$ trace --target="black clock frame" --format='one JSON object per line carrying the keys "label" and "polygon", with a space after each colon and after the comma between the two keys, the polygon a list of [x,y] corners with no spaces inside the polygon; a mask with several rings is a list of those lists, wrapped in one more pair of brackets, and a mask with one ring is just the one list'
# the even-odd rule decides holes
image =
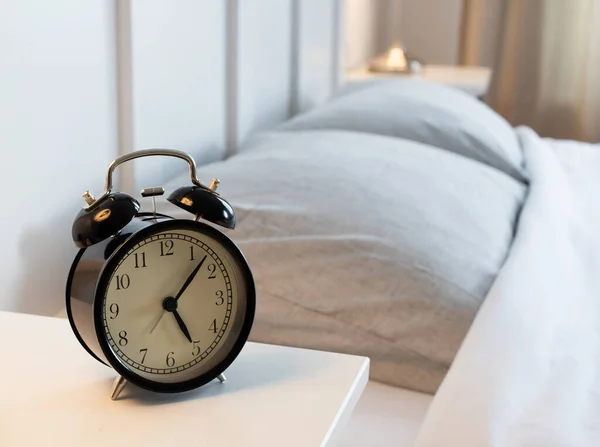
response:
{"label": "black clock frame", "polygon": [[[170,219],[151,224],[133,233],[112,252],[104,264],[98,277],[94,293],[93,312],[93,319],[96,337],[103,355],[113,369],[125,379],[141,388],[156,392],[169,393],[178,393],[192,390],[204,385],[215,379],[226,370],[237,357],[248,339],[254,319],[256,304],[256,296],[254,280],[249,266],[244,256],[235,243],[224,234],[211,226],[201,222],[179,219]],[[189,230],[203,233],[213,238],[224,247],[237,264],[241,272],[246,288],[246,308],[242,325],[240,332],[231,349],[223,360],[202,375],[180,382],[166,383],[153,381],[138,375],[126,367],[117,359],[116,355],[110,347],[104,328],[102,307],[106,289],[109,284],[112,272],[122,258],[135,244],[153,234],[160,232],[178,230]],[[85,342],[79,333],[70,310],[70,287],[67,289],[67,311],[71,325],[79,341],[88,352],[99,361],[106,364]],[[86,249],[82,249],[78,254],[69,275],[68,285],[71,284],[77,262],[81,257]]]}

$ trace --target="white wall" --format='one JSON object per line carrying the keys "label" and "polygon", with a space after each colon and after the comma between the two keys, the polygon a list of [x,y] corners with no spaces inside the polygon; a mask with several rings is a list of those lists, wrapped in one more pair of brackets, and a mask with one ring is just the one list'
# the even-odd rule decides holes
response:
{"label": "white wall", "polygon": [[237,126],[237,141],[242,144],[251,132],[267,129],[289,117],[291,105],[292,23],[292,0],[268,0],[254,1],[240,0],[238,13],[237,54],[238,59],[236,72],[237,82],[238,107]]}
{"label": "white wall", "polygon": [[1,214],[2,249],[0,253],[0,308],[48,314],[56,313],[64,304],[64,288],[69,266],[76,251],[70,236],[72,219],[84,203],[79,194],[86,189],[102,190],[104,169],[117,153],[116,104],[114,69],[114,12],[112,2],[101,0],[86,1],[74,0],[0,0],[0,148],[2,159],[4,203]]}
{"label": "white wall", "polygon": [[[4,239],[0,253],[0,309],[54,315],[63,310],[66,278],[76,250],[70,238],[73,217],[85,203],[79,194],[88,188],[97,196],[103,192],[105,169],[115,157],[133,150],[154,147],[169,147],[191,152],[199,164],[219,159],[252,133],[270,128],[289,117],[294,111],[305,110],[327,99],[340,73],[338,37],[340,0],[53,0],[0,0],[0,149],[3,163],[5,203],[1,226]],[[120,166],[114,181],[123,190],[138,194],[140,187],[158,186],[186,166],[181,162],[162,158]]]}
{"label": "white wall", "polygon": [[[226,90],[226,37],[225,33],[226,17],[225,2],[221,0],[132,0],[130,13],[132,68],[132,147],[125,150],[158,147],[173,148],[189,152],[201,164],[221,159],[225,154]],[[135,160],[135,189],[160,185],[179,171],[187,170],[186,164],[180,160],[161,158]]]}
{"label": "white wall", "polygon": [[296,86],[292,88],[294,113],[308,110],[328,99],[336,85],[338,81],[337,76],[339,51],[338,44],[341,30],[334,26],[336,22],[336,14],[340,12],[338,0],[295,0],[298,10],[294,16],[297,21],[297,51],[291,52],[297,58],[296,63],[292,65],[292,70],[296,69],[297,81]]}

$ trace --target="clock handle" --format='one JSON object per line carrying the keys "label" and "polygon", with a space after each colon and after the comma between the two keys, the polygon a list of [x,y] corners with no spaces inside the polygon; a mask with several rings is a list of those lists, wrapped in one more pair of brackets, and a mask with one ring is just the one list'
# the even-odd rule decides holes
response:
{"label": "clock handle", "polygon": [[[113,183],[112,179],[113,173],[118,166],[126,162],[139,158],[151,156],[168,156],[182,159],[188,163],[191,181],[193,186],[187,187],[195,189],[193,199],[199,199],[192,211],[197,215],[201,214],[206,219],[230,228],[235,227],[235,217],[230,205],[220,198],[216,192],[218,182],[217,178],[208,186],[203,185],[197,178],[196,165],[194,159],[184,152],[170,149],[146,149],[132,152],[119,157],[110,164],[107,171],[105,189],[102,195],[96,199],[87,190],[82,194],[88,205],[80,210],[75,219],[72,226],[72,238],[75,244],[81,248],[88,247],[118,233],[123,228],[133,219],[140,209],[140,205],[134,198],[127,194],[112,191]],[[158,193],[158,187],[150,191],[142,190],[142,195],[154,195]],[[191,198],[182,196],[181,198],[189,208]]]}
{"label": "clock handle", "polygon": [[[196,170],[196,165],[194,159],[186,153],[181,151],[169,149],[147,149],[145,150],[138,150],[121,156],[114,160],[109,166],[106,173],[106,178],[105,189],[102,195],[94,201],[97,202],[109,195],[112,189],[113,185],[112,177],[113,173],[118,166],[126,162],[139,158],[153,156],[165,156],[179,158],[184,160],[189,164],[190,177],[193,184],[208,191],[212,190],[200,182],[197,177]],[[91,204],[87,207],[90,208]]]}

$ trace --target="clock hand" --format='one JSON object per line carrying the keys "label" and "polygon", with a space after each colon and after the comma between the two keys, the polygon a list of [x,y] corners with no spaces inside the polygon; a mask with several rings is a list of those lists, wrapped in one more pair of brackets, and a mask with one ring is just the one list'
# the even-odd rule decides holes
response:
{"label": "clock hand", "polygon": [[207,255],[205,255],[199,263],[186,280],[182,287],[174,298],[176,302],[177,301],[185,291],[196,275],[202,266],[207,257]]}
{"label": "clock hand", "polygon": [[193,280],[201,268],[207,257],[206,254],[188,277],[182,287],[174,298],[167,297],[163,303],[164,310],[155,323],[149,333],[152,333],[160,322],[166,311],[172,312],[174,315],[180,328],[188,340],[192,343],[192,340],[188,330],[185,324],[176,310],[178,300],[182,295]]}
{"label": "clock hand", "polygon": [[152,327],[151,331],[150,329],[150,334],[152,334],[154,330],[155,330],[162,318],[166,312],[166,310],[163,310],[158,318]]}
{"label": "clock hand", "polygon": [[190,334],[185,324],[177,310],[173,310],[172,312],[181,330],[190,343],[192,343],[192,339]]}
{"label": "clock hand", "polygon": [[169,312],[173,314],[179,327],[184,335],[190,343],[193,343],[191,336],[183,320],[180,315],[177,311],[178,304],[176,299],[172,297],[167,297],[163,302],[163,308],[165,312]]}

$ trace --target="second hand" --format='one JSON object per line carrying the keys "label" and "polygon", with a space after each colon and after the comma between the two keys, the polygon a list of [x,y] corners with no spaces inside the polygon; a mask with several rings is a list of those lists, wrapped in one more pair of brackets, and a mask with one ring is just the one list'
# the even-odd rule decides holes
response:
{"label": "second hand", "polygon": [[150,335],[155,330],[159,323],[162,319],[166,312],[166,310],[163,310],[162,312],[155,323],[154,324],[151,330],[150,331]]}

